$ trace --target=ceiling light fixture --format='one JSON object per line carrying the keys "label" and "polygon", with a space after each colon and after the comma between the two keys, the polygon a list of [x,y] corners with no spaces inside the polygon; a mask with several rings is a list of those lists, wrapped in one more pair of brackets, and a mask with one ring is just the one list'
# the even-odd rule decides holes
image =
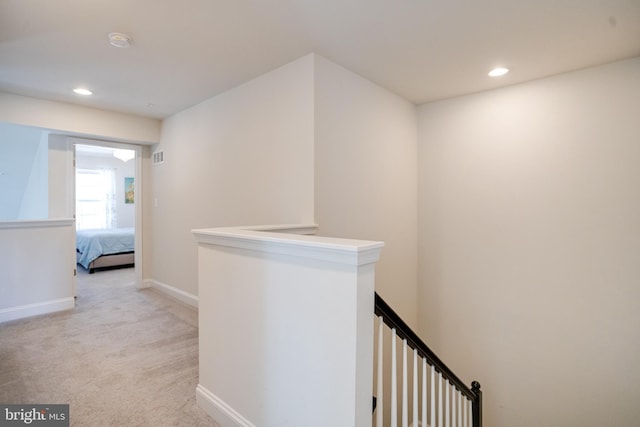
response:
{"label": "ceiling light fixture", "polygon": [[134,158],[135,158],[135,152],[134,150],[122,149],[114,149],[113,154],[113,156],[117,158],[126,163],[128,161]]}
{"label": "ceiling light fixture", "polygon": [[76,88],[72,90],[74,91],[73,92],[79,95],[87,96],[92,95],[92,92],[90,90],[83,88]]}
{"label": "ceiling light fixture", "polygon": [[120,48],[128,48],[130,45],[131,37],[125,34],[116,32],[112,32],[108,34],[109,42],[112,46]]}
{"label": "ceiling light fixture", "polygon": [[509,71],[509,69],[501,67],[498,67],[493,69],[487,74],[491,77],[498,77],[506,75]]}

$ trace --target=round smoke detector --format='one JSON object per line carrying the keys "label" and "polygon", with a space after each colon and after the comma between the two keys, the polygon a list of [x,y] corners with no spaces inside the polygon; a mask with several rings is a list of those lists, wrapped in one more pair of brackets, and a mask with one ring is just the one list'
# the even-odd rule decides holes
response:
{"label": "round smoke detector", "polygon": [[113,32],[108,34],[109,41],[111,45],[120,48],[128,48],[130,45],[131,39],[128,35],[121,33]]}

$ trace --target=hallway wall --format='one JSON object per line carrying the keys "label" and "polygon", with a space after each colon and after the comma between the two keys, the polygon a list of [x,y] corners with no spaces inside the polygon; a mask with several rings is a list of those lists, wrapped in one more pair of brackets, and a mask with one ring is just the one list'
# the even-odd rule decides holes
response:
{"label": "hallway wall", "polygon": [[478,378],[485,391],[485,425],[497,427],[582,426],[635,426],[640,418],[640,369],[637,362],[640,358],[640,179],[640,62],[638,58],[491,91],[424,105],[419,108],[419,276],[418,299],[421,332],[434,349],[467,382]]}

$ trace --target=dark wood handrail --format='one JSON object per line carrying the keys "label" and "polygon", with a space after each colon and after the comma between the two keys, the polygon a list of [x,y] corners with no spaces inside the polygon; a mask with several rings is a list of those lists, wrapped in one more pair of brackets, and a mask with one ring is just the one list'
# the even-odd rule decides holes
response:
{"label": "dark wood handrail", "polygon": [[471,389],[464,384],[447,366],[415,333],[387,303],[375,292],[375,312],[376,316],[381,316],[386,325],[396,330],[396,335],[407,342],[410,347],[417,350],[418,354],[422,357],[448,380],[472,402],[473,422],[473,427],[482,427],[482,393],[479,382],[473,381]]}

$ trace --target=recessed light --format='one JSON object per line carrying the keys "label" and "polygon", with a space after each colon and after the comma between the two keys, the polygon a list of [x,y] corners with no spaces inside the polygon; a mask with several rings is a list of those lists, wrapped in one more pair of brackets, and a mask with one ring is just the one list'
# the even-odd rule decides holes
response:
{"label": "recessed light", "polygon": [[491,77],[498,77],[503,76],[509,72],[509,69],[501,67],[499,67],[491,70],[488,74]]}
{"label": "recessed light", "polygon": [[128,48],[130,45],[131,39],[128,35],[121,33],[116,32],[108,33],[108,38],[111,45],[115,47],[122,48]]}
{"label": "recessed light", "polygon": [[74,91],[73,92],[79,95],[87,96],[92,95],[92,92],[90,90],[83,88],[76,88],[72,90]]}

